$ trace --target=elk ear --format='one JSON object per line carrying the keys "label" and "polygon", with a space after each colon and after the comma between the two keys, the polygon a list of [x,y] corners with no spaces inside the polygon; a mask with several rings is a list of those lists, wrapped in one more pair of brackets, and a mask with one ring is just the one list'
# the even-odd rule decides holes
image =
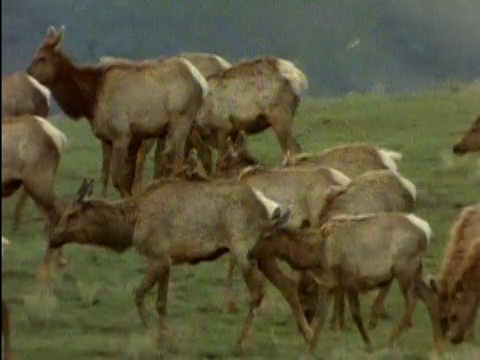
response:
{"label": "elk ear", "polygon": [[93,179],[89,181],[88,180],[84,178],[77,192],[75,201],[76,203],[80,203],[85,200],[85,198],[92,194],[91,193],[93,189]]}
{"label": "elk ear", "polygon": [[55,51],[59,51],[61,49],[63,41],[65,26],[61,26],[56,35],[56,38],[53,44],[54,45],[54,49]]}
{"label": "elk ear", "polygon": [[330,185],[325,194],[325,199],[329,202],[333,201],[333,200],[346,191],[346,187],[341,185]]}
{"label": "elk ear", "polygon": [[54,27],[53,26],[49,26],[47,30],[46,38],[50,39],[54,39],[56,36],[56,31]]}

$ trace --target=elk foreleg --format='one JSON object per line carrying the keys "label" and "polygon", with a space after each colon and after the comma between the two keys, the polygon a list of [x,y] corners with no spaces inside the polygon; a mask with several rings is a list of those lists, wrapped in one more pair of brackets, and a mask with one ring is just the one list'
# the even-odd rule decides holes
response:
{"label": "elk foreleg", "polygon": [[135,293],[135,305],[141,321],[142,325],[146,327],[148,323],[148,319],[144,303],[145,296],[153,287],[157,283],[159,279],[158,265],[155,262],[151,261],[148,265],[147,271]]}
{"label": "elk foreleg", "polygon": [[127,197],[131,195],[137,155],[141,142],[139,139],[130,139],[126,138],[113,142],[112,159],[112,176],[114,185],[122,197]]}
{"label": "elk foreleg", "polygon": [[281,110],[276,110],[269,115],[269,117],[272,128],[276,135],[282,149],[283,154],[290,153],[290,155],[296,154],[301,152],[301,148],[296,140],[293,135],[292,126],[293,122],[293,118],[289,112]]}
{"label": "elk foreleg", "polygon": [[173,117],[167,135],[164,152],[173,155],[172,167],[173,167],[171,174],[172,178],[182,173],[183,173],[183,165],[185,158],[185,149],[186,141],[192,125],[192,119],[186,115],[178,115]]}
{"label": "elk foreleg", "polygon": [[135,173],[132,192],[135,194],[141,192],[141,188],[143,171],[145,162],[148,154],[155,143],[155,139],[148,139],[143,141],[138,152],[138,153],[135,165]]}
{"label": "elk foreleg", "polygon": [[[313,332],[312,340],[310,344],[309,350],[310,354],[314,352],[318,341],[318,337],[323,327],[327,314],[330,302],[331,297],[330,290],[323,286],[319,286],[319,299],[318,303],[311,326],[312,326]],[[341,293],[342,298],[344,293]],[[336,293],[339,294],[339,292]]]}
{"label": "elk foreleg", "polygon": [[233,278],[235,266],[235,258],[231,254],[228,261],[227,277],[226,280],[226,303],[227,311],[230,313],[234,313],[238,312],[238,309],[235,303],[233,293]]}
{"label": "elk foreleg", "polygon": [[25,207],[27,199],[28,199],[28,195],[24,188],[22,188],[21,187],[19,196],[15,207],[14,214],[13,230],[14,232],[18,230],[22,212]]}
{"label": "elk foreleg", "polygon": [[112,144],[109,142],[101,139],[102,155],[101,177],[102,183],[102,196],[105,197],[107,196],[107,190],[108,186],[109,176],[112,154]]}
{"label": "elk foreleg", "polygon": [[349,303],[350,308],[353,319],[361,335],[366,347],[366,351],[368,352],[372,351],[372,345],[367,332],[364,326],[363,321],[361,316],[361,312],[359,298],[359,294],[357,289],[347,288],[346,292]]}

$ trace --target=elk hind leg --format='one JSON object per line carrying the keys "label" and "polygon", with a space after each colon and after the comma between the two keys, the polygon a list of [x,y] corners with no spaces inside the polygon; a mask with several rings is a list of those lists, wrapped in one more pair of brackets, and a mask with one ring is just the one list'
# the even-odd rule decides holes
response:
{"label": "elk hind leg", "polygon": [[14,214],[13,229],[12,229],[14,232],[18,230],[22,212],[25,207],[26,203],[28,199],[28,195],[24,188],[21,188],[19,196],[15,207]]}
{"label": "elk hind leg", "polygon": [[233,278],[235,266],[235,259],[233,255],[230,255],[229,258],[228,263],[226,283],[226,304],[227,312],[232,313],[236,313],[238,312],[238,308],[235,303],[233,293]]}
{"label": "elk hind leg", "polygon": [[405,308],[404,313],[398,324],[393,328],[389,343],[391,347],[395,346],[397,343],[399,338],[406,328],[411,327],[413,314],[416,305],[417,299],[417,293],[415,289],[415,284],[414,280],[411,276],[409,277],[399,277],[399,283],[400,287],[405,303]]}
{"label": "elk hind leg", "polygon": [[346,290],[347,296],[349,304],[353,319],[361,335],[366,347],[366,351],[372,351],[372,345],[369,337],[362,320],[361,313],[358,290],[350,288]]}
{"label": "elk hind leg", "polygon": [[378,292],[373,304],[372,305],[369,323],[369,329],[373,329],[377,326],[378,318],[388,318],[388,315],[385,309],[384,301],[387,294],[391,286],[391,282],[382,287]]}

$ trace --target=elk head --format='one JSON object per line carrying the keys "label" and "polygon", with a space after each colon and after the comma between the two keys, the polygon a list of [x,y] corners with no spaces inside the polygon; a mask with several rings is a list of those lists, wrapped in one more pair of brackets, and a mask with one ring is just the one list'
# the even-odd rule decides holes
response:
{"label": "elk head", "polygon": [[470,152],[475,152],[480,151],[480,116],[478,116],[470,128],[463,136],[460,141],[453,146],[453,153],[460,156]]}

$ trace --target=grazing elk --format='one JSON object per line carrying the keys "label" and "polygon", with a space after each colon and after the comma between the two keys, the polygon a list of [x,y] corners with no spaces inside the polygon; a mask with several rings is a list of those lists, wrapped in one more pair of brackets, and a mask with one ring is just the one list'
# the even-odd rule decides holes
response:
{"label": "grazing elk", "polygon": [[[445,337],[450,332],[452,343],[462,342],[464,337],[473,337],[473,327],[476,313],[480,299],[480,292],[479,288],[480,280],[480,265],[478,250],[480,238],[480,203],[462,209],[452,227],[450,240],[445,253],[442,269],[438,278],[432,278],[429,285],[438,297],[439,313],[442,332]],[[473,265],[476,258],[477,268]]]}
{"label": "grazing elk", "polygon": [[[2,199],[10,196],[22,186],[26,192],[34,201],[46,219],[48,225],[54,224],[62,210],[63,202],[56,194],[54,188],[54,180],[62,152],[65,147],[67,139],[63,133],[48,121],[38,116],[25,115],[16,117],[3,117],[2,122]],[[64,266],[65,260],[59,252],[59,262]]]}
{"label": "grazing elk", "polygon": [[67,206],[52,234],[44,264],[49,264],[51,251],[68,243],[102,246],[117,252],[123,252],[133,246],[139,254],[145,258],[148,266],[147,271],[135,295],[135,302],[142,324],[146,323],[147,315],[144,306],[144,297],[157,283],[158,291],[156,307],[159,317],[158,324],[161,331],[163,327],[166,312],[168,285],[171,265],[196,264],[203,261],[212,261],[228,252],[234,254],[236,261],[240,264],[250,295],[250,307],[237,347],[241,351],[255,317],[255,311],[260,304],[264,295],[264,279],[255,267],[251,266],[247,258],[249,242],[260,238],[263,232],[288,221],[289,211],[282,208],[259,191],[244,184],[221,182],[191,182],[181,179],[163,179],[149,185],[144,192],[117,202],[112,202],[101,199],[88,199],[87,196],[92,193],[92,181],[88,182],[84,180],[75,200]]}
{"label": "grazing elk", "polygon": [[[284,156],[283,167],[289,167],[308,168],[322,166],[336,169],[352,179],[362,174],[367,171],[374,170],[388,169],[397,173],[397,162],[403,157],[400,153],[366,144],[357,144],[345,144],[328,149],[318,154],[312,154],[304,153],[292,156],[288,153]],[[241,133],[235,141],[231,141],[229,149],[225,155],[218,160],[217,171],[220,176],[229,177],[237,175],[245,166],[259,165],[263,165],[255,158],[248,151],[244,137]]]}
{"label": "grazing elk", "polygon": [[[325,201],[323,207],[320,211],[319,220],[321,225],[325,223],[331,218],[342,215],[357,215],[390,212],[396,212],[409,213],[414,212],[417,192],[414,184],[409,180],[389,170],[371,170],[355,178],[346,186],[333,186],[328,189],[324,197]],[[302,273],[299,282],[298,295],[307,320],[311,322],[313,314],[318,302],[318,289],[313,280],[306,273]],[[389,284],[381,288],[373,304],[369,324],[370,329],[376,328],[378,316],[388,317],[384,307],[384,300],[390,288]],[[344,329],[344,302],[343,291],[339,291],[335,296],[334,307],[334,312],[331,322],[331,329]]]}
{"label": "grazing elk", "polygon": [[311,167],[316,166],[332,167],[342,172],[352,179],[369,170],[384,169],[389,169],[394,172],[398,171],[396,162],[402,160],[402,154],[391,150],[376,147],[369,144],[359,143],[353,143],[351,144],[345,144],[333,147],[325,150],[320,153],[304,153],[295,155],[287,154],[284,159],[283,166]]}
{"label": "grazing elk", "polygon": [[470,128],[468,130],[463,136],[458,143],[453,146],[453,153],[460,156],[472,152],[476,152],[480,151],[480,115],[474,121]]}
{"label": "grazing elk", "polygon": [[219,152],[219,158],[223,157],[227,149],[227,137],[231,136],[234,141],[239,131],[244,130],[247,135],[258,133],[270,127],[273,129],[281,146],[283,153],[289,151],[293,154],[301,151],[300,146],[296,141],[292,133],[292,127],[296,111],[300,101],[300,95],[308,88],[308,82],[304,73],[291,62],[283,59],[270,57],[263,57],[238,63],[226,70],[212,75],[207,78],[210,89],[197,119],[198,127],[210,135],[205,135],[214,141]]}
{"label": "grazing elk", "polygon": [[[297,320],[300,331],[313,352],[327,312],[331,294],[339,289],[343,289],[346,293],[353,318],[368,350],[372,348],[369,336],[364,326],[360,312],[359,291],[369,289],[380,288],[397,278],[405,303],[405,311],[400,321],[393,329],[389,343],[394,346],[401,334],[408,326],[416,304],[417,294],[415,284],[421,276],[422,266],[422,258],[426,251],[431,237],[431,229],[427,222],[412,214],[396,213],[377,214],[354,216],[340,216],[329,220],[322,228],[303,230],[279,229],[261,239],[248,253],[248,257],[278,289],[289,304]],[[308,271],[319,287],[320,297],[311,327],[307,324],[297,295],[295,282],[283,274],[275,262],[275,258],[280,258],[297,271]]]}
{"label": "grazing elk", "polygon": [[[22,72],[16,72],[2,77],[2,120],[4,116],[35,115],[43,117],[47,117],[50,109],[51,94],[49,90],[32,77]],[[13,226],[13,230],[17,230],[19,225],[19,220],[27,199],[27,193],[22,189],[15,208],[15,213]]]}
{"label": "grazing elk", "polygon": [[[231,66],[229,62],[217,55],[205,53],[182,53],[177,56],[186,59],[192,63],[200,72],[205,78],[212,75],[226,70]],[[207,173],[211,174],[213,171],[212,152],[209,146],[203,142],[196,126],[193,126],[186,143],[186,154],[194,147],[199,152],[199,156]],[[143,142],[138,154],[135,172],[135,178],[133,187],[135,193],[140,191],[142,177],[142,173],[146,157],[155,143],[155,139],[149,139]],[[124,63],[135,64],[134,60],[104,56],[100,60],[100,64]],[[159,178],[167,172],[163,167],[161,163],[156,161],[155,164],[155,178]],[[157,140],[156,157],[160,157],[165,145],[162,136]],[[157,59],[152,59],[142,60],[142,62],[161,63],[162,57]],[[105,194],[107,185],[105,182],[103,193]],[[104,181],[108,181],[108,176],[104,177]],[[107,164],[104,168],[108,168]]]}
{"label": "grazing elk", "polygon": [[[11,340],[10,317],[10,312],[2,297],[2,325],[3,347],[3,358],[6,360],[11,360]],[[9,244],[9,240],[2,236],[2,240],[1,249],[2,261],[3,259],[4,251],[4,247]]]}
{"label": "grazing elk", "polygon": [[[111,173],[114,185],[123,197],[131,194],[138,149],[144,139],[161,136],[167,136],[167,144],[163,155],[173,159],[173,174],[180,171],[185,156],[184,152],[185,142],[198,110],[208,92],[208,85],[205,79],[193,65],[185,59],[165,59],[155,64],[147,63],[128,64],[124,63],[82,67],[75,65],[62,50],[63,28],[57,31],[51,26],[44,40],[40,46],[27,70],[28,74],[50,89],[54,98],[65,113],[73,119],[87,118],[94,134],[102,143],[103,167],[111,163]],[[108,169],[102,168],[102,174],[108,174]]]}
{"label": "grazing elk", "polygon": [[[321,167],[308,169],[298,169],[294,168],[269,170],[256,167],[245,168],[238,178],[238,181],[245,183],[263,192],[266,196],[280,204],[288,204],[291,211],[290,218],[286,226],[293,228],[300,228],[314,226],[318,226],[321,211],[324,206],[326,191],[332,187],[345,187],[351,180],[340,172],[334,169]],[[227,274],[227,308],[229,312],[236,312],[236,307],[234,301],[232,286],[233,282],[233,273],[235,266],[234,258],[230,257]]]}

